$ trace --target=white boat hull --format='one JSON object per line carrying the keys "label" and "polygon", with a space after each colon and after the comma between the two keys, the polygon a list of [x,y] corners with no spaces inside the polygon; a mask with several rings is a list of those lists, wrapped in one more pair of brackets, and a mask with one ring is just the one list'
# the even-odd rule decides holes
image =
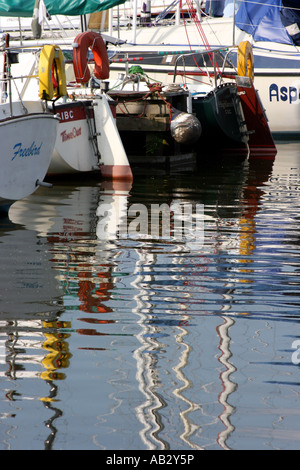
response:
{"label": "white boat hull", "polygon": [[1,161],[0,184],[0,197],[2,202],[19,200],[32,194],[38,187],[39,183],[43,182],[49,166],[55,142],[57,132],[58,120],[50,114],[40,112],[3,118],[3,112],[8,109],[7,104],[0,106],[0,114],[2,110],[2,118],[0,122],[0,138],[1,144],[0,155]]}
{"label": "white boat hull", "polygon": [[60,119],[55,146],[51,163],[47,174],[54,175],[83,172],[101,172],[101,177],[108,179],[132,180],[132,175],[131,168],[117,129],[115,121],[110,109],[106,96],[102,95],[88,100],[68,102],[59,105],[54,109]]}
{"label": "white boat hull", "polygon": [[[116,126],[115,120],[111,112],[107,96],[103,95],[94,96],[90,94],[86,95],[86,89],[70,88],[70,92],[83,92],[83,96],[76,96],[75,101],[56,101],[54,107],[48,108],[53,114],[57,114],[60,120],[52,159],[49,168],[48,174],[52,176],[67,174],[75,174],[81,172],[97,172],[107,179],[117,179],[132,180],[132,174],[128,160]],[[37,65],[36,54],[26,50],[19,53],[19,62],[12,65],[14,76],[24,77],[23,81],[17,79],[12,91],[16,100],[19,95],[23,100],[29,100],[38,96],[38,75],[33,79],[26,79],[26,76],[34,76]],[[66,69],[68,81],[72,81],[74,77],[73,67],[69,65]]]}
{"label": "white boat hull", "polygon": [[53,175],[95,171],[98,167],[98,158],[92,143],[91,134],[89,130],[88,113],[92,112],[90,103],[85,104],[79,101],[77,102],[66,103],[56,106],[55,111],[60,120],[52,159],[49,167],[48,174]]}

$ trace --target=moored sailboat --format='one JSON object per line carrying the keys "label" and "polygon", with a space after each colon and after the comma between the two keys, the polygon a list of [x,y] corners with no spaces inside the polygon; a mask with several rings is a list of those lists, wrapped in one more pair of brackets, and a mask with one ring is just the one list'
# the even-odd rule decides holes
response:
{"label": "moored sailboat", "polygon": [[[231,70],[223,69],[223,65],[219,64],[215,52],[221,57],[223,53],[223,64],[232,66],[229,56],[229,52],[224,48],[216,50],[216,48],[210,48],[207,40],[205,40],[204,50],[193,52],[189,54],[183,53],[179,53],[172,49],[173,45],[167,50],[163,63],[156,68],[156,73],[163,75],[167,80],[163,83],[166,83],[175,77],[183,79],[183,85],[194,91],[192,113],[199,113],[199,105],[211,108],[211,113],[214,117],[214,122],[210,121],[202,112],[201,119],[205,120],[205,124],[213,127],[215,122],[219,128],[221,125],[222,137],[220,143],[226,146],[223,131],[226,130],[226,122],[229,117],[229,108],[234,121],[237,122],[238,133],[230,131],[228,136],[231,145],[232,140],[239,143],[238,149],[242,148],[247,151],[247,145],[250,134],[256,131],[255,113],[252,113],[251,126],[254,125],[254,128],[249,128],[248,122],[245,122],[243,108],[244,102],[239,97],[239,93],[243,94],[247,94],[247,87],[243,87],[243,91],[238,91],[238,87],[235,81],[235,75],[245,75],[253,81],[252,72],[249,74],[246,66],[248,59],[244,57],[244,70],[238,71],[231,67]],[[60,145],[61,150],[57,152],[60,156],[62,150],[72,146],[78,140],[83,127],[77,130],[74,125],[73,128],[64,129],[60,134],[60,141],[56,148]],[[99,131],[94,125],[94,132],[88,134],[88,140],[84,138],[91,156],[91,161],[96,154],[93,155],[92,143],[98,145],[98,155],[99,153],[99,144],[98,139]],[[156,48],[160,48],[160,44],[152,42],[149,47],[148,55],[141,58],[145,59],[143,63],[147,65],[147,60],[155,55]],[[69,116],[74,115],[72,108],[79,107],[73,103],[64,101],[62,104],[64,114]],[[95,101],[94,94],[90,103],[92,111],[88,110],[83,114],[85,121],[91,120],[91,114],[95,113],[95,108],[93,108]],[[74,66],[74,55],[76,59],[76,50],[80,50],[76,37],[72,45],[73,53],[73,63],[66,68],[70,71]],[[82,53],[80,61],[84,57],[83,69],[87,70],[91,66],[88,62],[87,57],[87,47],[85,47],[85,54]],[[176,75],[174,71],[177,59],[181,57],[183,61],[180,72],[177,68]],[[91,58],[96,64],[95,73],[99,60],[93,48]],[[83,74],[84,80],[76,78],[76,81],[86,86],[88,79],[85,79],[85,70]],[[271,148],[275,155],[274,144],[271,138],[266,146]],[[102,50],[100,60],[102,67],[104,60],[104,50]],[[105,81],[108,77],[103,74],[99,77],[95,77]],[[263,110],[259,113],[266,122],[266,117]],[[94,160],[91,166],[91,170],[98,166]],[[123,55],[127,46],[120,46]],[[120,59],[119,63],[125,63],[125,69],[128,62],[124,60]],[[111,59],[110,71],[112,69],[115,62]],[[189,43],[185,44],[185,51],[188,51]],[[197,22],[198,32],[202,32],[200,26]],[[216,139],[209,139],[211,144],[215,143]],[[254,100],[260,104],[259,96]],[[103,168],[106,166],[111,166],[109,162],[104,164]],[[68,119],[70,127],[72,124],[72,119]],[[136,46],[132,46],[134,51],[137,52]],[[266,134],[269,127],[265,124]],[[264,144],[259,143],[259,147],[263,148]],[[62,13],[66,5],[62,4]],[[48,63],[48,78],[50,67]],[[234,91],[234,93],[228,93],[229,90]],[[50,2],[49,9],[53,8]],[[102,101],[107,98],[103,95]],[[119,167],[124,167],[123,162]],[[154,28],[158,33],[158,27]],[[245,40],[243,44],[249,44]],[[219,111],[223,111],[227,108],[223,114]],[[79,146],[75,146],[78,152]],[[90,36],[95,33],[89,32]],[[133,56],[129,61],[135,59]],[[103,5],[97,9],[102,9]],[[102,39],[97,36],[97,40]],[[245,54],[243,50],[240,54]],[[81,124],[86,126],[86,122]],[[114,160],[113,155],[110,160]],[[112,165],[116,167],[116,162]],[[198,71],[195,72],[195,66]],[[225,98],[227,94],[229,99]],[[49,82],[52,80],[50,76]],[[226,87],[229,83],[230,87]],[[77,157],[77,161],[81,160]],[[252,89],[254,84],[251,84]],[[93,127],[90,124],[89,128]],[[68,109],[65,109],[66,105]]]}
{"label": "moored sailboat", "polygon": [[[23,100],[29,96],[38,101],[44,102],[48,110],[60,118],[55,146],[48,173],[52,175],[81,172],[98,172],[103,178],[132,180],[132,172],[115,123],[108,98],[103,94],[83,98],[75,101],[74,96],[69,97],[64,57],[60,46],[54,42],[45,43],[38,39],[25,44],[13,44],[11,49],[18,57],[13,66],[14,73],[21,78],[12,92]],[[34,5],[38,7],[38,3],[22,5],[17,1],[9,3],[5,14],[14,16],[18,15],[26,17],[32,14]],[[72,14],[84,13],[87,9],[95,9],[102,6],[92,1],[85,5],[72,6],[71,10],[67,2],[59,4],[59,11],[65,12],[65,8]],[[50,15],[57,7],[56,1],[50,5],[46,2]],[[26,73],[36,79],[29,84],[26,78]],[[76,76],[76,81],[85,85],[86,80]],[[79,36],[76,36],[73,42],[79,42]],[[45,4],[41,1],[39,6],[44,6],[46,12]],[[0,8],[0,16],[5,9]],[[111,5],[118,4],[114,0]],[[90,47],[88,43],[86,50]]]}
{"label": "moored sailboat", "polygon": [[[44,109],[41,102],[27,101],[13,101],[10,96],[12,78],[10,70],[10,54],[4,50],[3,57],[4,61],[3,74],[1,82],[0,127],[0,139],[1,143],[0,156],[1,163],[0,182],[0,211],[7,211],[10,205],[15,201],[31,195],[41,185],[45,185],[44,179],[48,170],[57,134],[58,118]],[[8,94],[8,100],[4,104],[5,98]]]}
{"label": "moored sailboat", "polygon": [[[205,14],[199,14],[199,2],[186,1],[189,8],[189,17],[180,14],[180,1],[176,0],[172,3],[176,18],[167,17],[167,8],[158,15],[153,16],[147,24],[131,29],[121,27],[119,35],[123,42],[118,45],[110,45],[109,52],[111,59],[111,75],[125,72],[138,62],[146,74],[165,83],[172,80],[174,64],[179,55],[198,52],[203,53],[207,49],[223,48],[223,53],[237,68],[237,49],[240,44],[248,41],[252,46],[255,69],[255,87],[258,91],[267,114],[271,131],[275,137],[300,138],[300,86],[299,78],[300,50],[297,37],[300,21],[300,10],[297,2],[293,0],[226,0],[206,2],[208,6]],[[206,72],[205,67],[210,63],[204,64],[196,58],[185,64],[185,72],[182,82],[192,89],[197,89]],[[139,9],[132,6],[138,2],[126,2],[131,8],[132,15]],[[292,12],[294,16],[291,20],[282,18]],[[219,12],[214,12],[214,4],[218,4]]]}

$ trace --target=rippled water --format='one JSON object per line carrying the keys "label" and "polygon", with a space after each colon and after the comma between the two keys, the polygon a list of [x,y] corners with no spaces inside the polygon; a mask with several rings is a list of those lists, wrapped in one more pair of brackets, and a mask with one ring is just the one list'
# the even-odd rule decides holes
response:
{"label": "rippled water", "polygon": [[[299,291],[300,197],[300,143],[278,144],[278,154],[274,163],[233,162],[205,165],[196,173],[137,175],[132,186],[85,181],[66,184],[56,183],[52,189],[41,188],[31,197],[12,206],[8,218],[0,221],[1,288],[0,303],[0,449],[114,449],[118,450],[275,449],[300,449],[299,399],[300,389],[300,295]],[[141,204],[150,210],[152,205],[175,202],[204,205],[204,244],[195,239],[168,237],[153,238],[150,233],[134,237],[115,232],[116,224],[109,216],[116,213],[122,220],[132,204]],[[103,234],[104,216],[110,223]]]}

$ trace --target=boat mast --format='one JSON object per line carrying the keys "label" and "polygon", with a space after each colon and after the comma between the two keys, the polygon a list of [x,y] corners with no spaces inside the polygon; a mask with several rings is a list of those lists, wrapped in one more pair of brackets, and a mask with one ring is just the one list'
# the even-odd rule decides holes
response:
{"label": "boat mast", "polygon": [[180,23],[180,2],[178,2],[176,8],[176,10],[175,23],[177,27]]}
{"label": "boat mast", "polygon": [[235,15],[236,11],[235,8],[236,0],[234,0],[233,3],[233,46],[235,46]]}
{"label": "boat mast", "polygon": [[109,11],[109,27],[108,32],[111,37],[113,34],[113,8],[110,8]]}
{"label": "boat mast", "polygon": [[80,16],[81,26],[81,32],[83,32],[87,31],[87,23],[86,16],[85,14]]}
{"label": "boat mast", "polygon": [[133,3],[133,27],[132,31],[133,33],[132,40],[133,44],[136,44],[136,34],[137,16],[137,0],[134,0]]}
{"label": "boat mast", "polygon": [[12,117],[13,116],[12,99],[11,72],[10,55],[8,48],[9,50],[9,44],[10,36],[8,32],[5,37],[4,68],[4,89],[7,90],[7,83],[8,85],[8,95],[9,103],[10,117]]}
{"label": "boat mast", "polygon": [[19,17],[18,17],[19,30],[20,36],[20,44],[22,47],[23,43],[22,30],[21,22],[21,18]]}

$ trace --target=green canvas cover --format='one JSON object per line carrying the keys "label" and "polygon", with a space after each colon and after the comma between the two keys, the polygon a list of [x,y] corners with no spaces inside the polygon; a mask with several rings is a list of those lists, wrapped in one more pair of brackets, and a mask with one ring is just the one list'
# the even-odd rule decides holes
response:
{"label": "green canvas cover", "polygon": [[[50,15],[67,15],[74,16],[88,14],[99,11],[106,10],[118,5],[125,3],[125,0],[44,0],[47,11]],[[35,0],[0,0],[0,16],[19,17],[32,17],[35,5]]]}

